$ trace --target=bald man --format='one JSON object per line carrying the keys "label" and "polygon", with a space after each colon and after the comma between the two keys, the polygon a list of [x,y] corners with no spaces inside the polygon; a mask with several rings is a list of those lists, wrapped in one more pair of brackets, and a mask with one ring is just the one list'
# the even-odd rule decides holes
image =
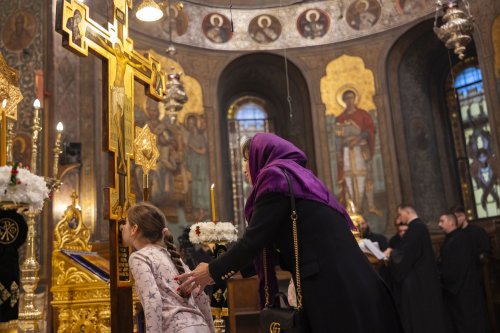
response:
{"label": "bald man", "polygon": [[409,226],[397,249],[388,248],[385,253],[389,260],[394,286],[394,297],[400,310],[401,318],[405,333],[439,333],[446,332],[444,317],[444,312],[437,266],[432,248],[430,236],[426,226],[418,216],[414,207],[410,205],[399,205],[398,210],[398,217],[400,221]]}

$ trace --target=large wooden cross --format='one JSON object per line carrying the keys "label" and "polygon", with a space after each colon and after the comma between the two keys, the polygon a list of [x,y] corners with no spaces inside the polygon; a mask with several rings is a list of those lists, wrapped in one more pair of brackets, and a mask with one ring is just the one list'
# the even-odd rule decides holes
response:
{"label": "large wooden cross", "polygon": [[104,149],[110,152],[110,185],[106,192],[107,200],[105,216],[110,220],[111,326],[113,332],[133,332],[131,280],[128,268],[129,249],[119,243],[119,221],[126,217],[126,210],[136,201],[135,196],[130,190],[130,162],[134,153],[134,79],[146,85],[146,93],[159,101],[166,86],[161,73],[159,61],[148,56],[144,57],[134,50],[133,42],[128,35],[128,12],[132,7],[132,0],[113,0],[113,20],[105,29],[89,17],[89,8],[77,0],[58,0],[56,20],[56,29],[63,35],[63,46],[80,56],[88,56],[89,50],[103,60],[103,89],[104,95],[103,126],[105,130],[103,138]]}

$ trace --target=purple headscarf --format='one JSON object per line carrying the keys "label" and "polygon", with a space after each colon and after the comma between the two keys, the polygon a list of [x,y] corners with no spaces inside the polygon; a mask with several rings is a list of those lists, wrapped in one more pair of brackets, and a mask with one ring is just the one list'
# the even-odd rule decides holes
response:
{"label": "purple headscarf", "polygon": [[258,133],[252,138],[249,149],[249,165],[253,188],[247,200],[245,207],[245,218],[250,222],[256,200],[263,194],[271,192],[277,192],[285,194],[289,193],[288,183],[281,169],[285,169],[291,180],[293,192],[295,197],[316,201],[329,206],[343,215],[347,223],[351,230],[355,230],[355,227],[346,211],[330,193],[326,187],[309,169],[305,168],[307,162],[307,158],[303,152],[291,143],[274,134],[268,133]]}

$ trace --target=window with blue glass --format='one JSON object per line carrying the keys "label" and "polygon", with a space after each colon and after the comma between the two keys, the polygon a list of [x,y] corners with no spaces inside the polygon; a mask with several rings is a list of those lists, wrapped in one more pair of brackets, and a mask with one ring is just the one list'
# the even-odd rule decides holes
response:
{"label": "window with blue glass", "polygon": [[488,110],[485,98],[483,85],[482,76],[479,66],[473,65],[463,69],[457,74],[453,83],[453,88],[455,89],[462,130],[464,150],[465,150],[471,187],[470,195],[472,195],[476,218],[486,218],[500,215],[500,191],[499,180],[497,170],[498,162],[493,149],[492,145],[490,125],[488,119]]}
{"label": "window with blue glass", "polygon": [[262,106],[257,104],[253,102],[249,102],[239,106],[237,112],[236,110],[235,119],[238,120],[240,126],[240,130],[247,132],[253,132],[253,134],[265,131],[265,124],[268,117],[266,112]]}
{"label": "window with blue glass", "polygon": [[231,166],[231,175],[233,194],[233,215],[234,221],[238,228],[241,236],[246,228],[244,216],[244,207],[245,201],[252,187],[245,179],[243,171],[244,167],[244,161],[241,152],[241,144],[249,138],[260,132],[273,132],[273,124],[268,113],[268,103],[264,100],[255,96],[243,96],[234,101],[229,108],[228,114],[229,151]]}

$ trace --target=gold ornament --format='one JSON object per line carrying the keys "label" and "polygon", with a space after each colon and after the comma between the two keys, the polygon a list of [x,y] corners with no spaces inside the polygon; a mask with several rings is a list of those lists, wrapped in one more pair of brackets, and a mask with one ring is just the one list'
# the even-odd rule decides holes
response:
{"label": "gold ornament", "polygon": [[[472,16],[470,15],[468,3],[464,1],[467,13],[461,10],[458,5],[458,0],[449,0],[442,3],[439,1],[437,2],[436,15],[434,26],[434,31],[438,38],[445,43],[445,46],[450,49],[453,49],[455,54],[458,55],[459,59],[463,60],[465,56],[466,45],[470,43],[472,39],[472,34],[474,29]],[[441,8],[444,14],[442,18],[444,24],[438,28],[437,21],[438,13]]]}

